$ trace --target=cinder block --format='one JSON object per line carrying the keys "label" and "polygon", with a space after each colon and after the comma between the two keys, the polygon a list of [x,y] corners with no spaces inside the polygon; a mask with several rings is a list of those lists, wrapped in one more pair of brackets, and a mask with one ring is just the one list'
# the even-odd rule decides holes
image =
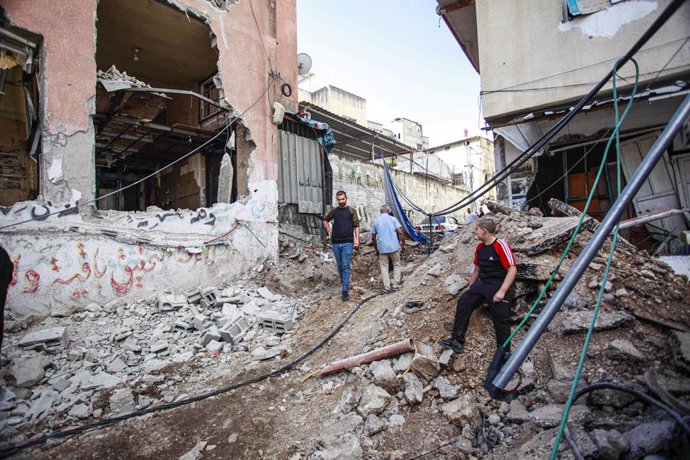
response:
{"label": "cinder block", "polygon": [[70,340],[65,327],[56,327],[54,328],[46,329],[30,333],[24,336],[19,342],[19,346],[24,347],[30,346],[35,344],[42,343],[48,346],[61,345],[64,347],[68,346]]}
{"label": "cinder block", "polygon": [[164,294],[159,297],[158,301],[159,311],[168,311],[177,310],[184,306],[188,305],[186,296],[182,294],[178,295],[174,294]]}
{"label": "cinder block", "polygon": [[196,316],[195,314],[193,321],[193,325],[194,329],[201,331],[205,330],[206,319],[207,319],[204,315],[198,314]]}
{"label": "cinder block", "polygon": [[279,334],[289,331],[294,325],[294,321],[286,319],[276,312],[270,311],[264,311],[258,315],[259,325],[266,330],[272,331]]}
{"label": "cinder block", "polygon": [[183,292],[186,297],[189,304],[198,304],[202,298],[200,289],[196,288],[194,288]]}
{"label": "cinder block", "polygon": [[212,326],[202,332],[201,345],[205,346],[212,341],[217,341],[221,340],[221,335],[218,330],[216,326]]}
{"label": "cinder block", "polygon": [[201,290],[200,292],[202,300],[205,300],[206,305],[202,304],[205,308],[211,305],[215,305],[217,297],[220,297],[218,289],[215,287],[209,287]]}
{"label": "cinder block", "polygon": [[236,344],[240,342],[249,329],[249,323],[245,317],[238,317],[234,322],[228,323],[219,331],[221,336],[224,341],[232,344]]}

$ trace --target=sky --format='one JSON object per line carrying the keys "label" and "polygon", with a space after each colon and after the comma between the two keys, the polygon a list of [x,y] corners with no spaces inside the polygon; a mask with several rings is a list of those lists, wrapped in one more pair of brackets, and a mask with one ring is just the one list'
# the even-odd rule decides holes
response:
{"label": "sky", "polygon": [[298,38],[298,52],[310,54],[313,63],[311,71],[315,76],[299,86],[305,90],[314,91],[329,84],[367,99],[368,119],[388,126],[394,118],[403,117],[422,123],[424,135],[429,137],[429,145],[433,147],[463,138],[465,128],[473,135],[485,134],[480,128],[479,109],[479,77],[448,28],[435,12],[436,0],[297,0]]}

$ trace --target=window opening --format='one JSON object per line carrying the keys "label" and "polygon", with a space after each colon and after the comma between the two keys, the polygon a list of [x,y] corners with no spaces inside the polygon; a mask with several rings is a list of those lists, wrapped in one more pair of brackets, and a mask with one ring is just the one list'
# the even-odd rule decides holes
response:
{"label": "window opening", "polygon": [[[97,196],[102,196],[152,173],[206,143],[231,121],[229,111],[221,106],[223,94],[217,68],[218,54],[210,28],[204,20],[162,1],[116,0],[100,0],[98,6],[96,63],[98,70],[95,124],[96,134],[95,153]],[[139,184],[97,203],[99,208],[124,211],[145,210],[150,206],[170,209],[212,206],[218,199],[218,188],[222,181],[236,183],[236,177],[219,177],[222,158],[227,153],[235,164],[235,145],[225,146],[231,133],[220,136],[196,153]],[[235,168],[233,173],[246,175],[246,169]],[[233,186],[232,200],[238,196]]]}

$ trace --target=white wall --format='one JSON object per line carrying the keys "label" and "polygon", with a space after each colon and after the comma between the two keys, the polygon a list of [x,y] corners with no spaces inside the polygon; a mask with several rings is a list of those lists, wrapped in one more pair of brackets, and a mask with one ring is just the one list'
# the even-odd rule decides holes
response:
{"label": "white wall", "polygon": [[[357,209],[363,221],[362,225],[363,229],[368,230],[372,222],[380,214],[379,207],[385,202],[384,185],[384,171],[380,163],[366,163],[348,160],[335,156],[329,157],[333,171],[333,206],[335,206],[335,192],[339,190],[345,190],[348,195],[348,204]],[[458,201],[467,196],[467,192],[438,181],[416,174],[412,174],[392,169],[392,178],[395,183],[407,197],[420,207],[430,211],[440,210]],[[410,215],[411,222],[415,224],[422,220],[424,215],[413,211]],[[453,215],[464,220],[464,211]],[[410,207],[403,203],[405,210]]]}
{"label": "white wall", "polygon": [[[132,213],[110,211],[104,220],[97,223],[83,221],[78,214],[54,216],[17,227],[13,232],[0,233],[0,243],[8,252],[15,265],[14,278],[8,293],[7,307],[20,319],[32,314],[45,315],[62,315],[93,302],[103,304],[118,298],[132,301],[170,289],[178,293],[193,287],[219,285],[255,268],[267,259],[278,257],[278,233],[275,182],[267,181],[262,184],[253,183],[255,197],[245,203],[221,204],[192,211],[187,210]],[[22,202],[9,208],[2,224],[17,222],[56,209],[34,202]]]}
{"label": "white wall", "polygon": [[[528,2],[497,0],[476,1],[480,59],[483,113],[486,118],[527,111],[531,109],[580,98],[611,69],[616,59],[622,57],[671,0],[631,0],[617,4],[603,11],[562,24],[561,1],[547,0],[532,0]],[[668,61],[667,69],[661,74],[661,78],[690,72],[690,44],[684,41],[690,34],[690,3],[686,2],[637,55],[643,82],[650,81]],[[626,78],[633,75],[633,67],[628,63],[621,72]],[[510,91],[490,93],[506,89]]]}

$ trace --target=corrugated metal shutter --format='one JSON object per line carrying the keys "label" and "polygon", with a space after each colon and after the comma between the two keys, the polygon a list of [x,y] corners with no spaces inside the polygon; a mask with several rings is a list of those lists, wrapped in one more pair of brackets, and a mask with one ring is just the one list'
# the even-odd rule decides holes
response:
{"label": "corrugated metal shutter", "polygon": [[300,213],[317,214],[322,214],[322,204],[323,188],[320,146],[317,141],[280,130],[279,161],[279,170],[278,185],[280,202],[297,204]]}

